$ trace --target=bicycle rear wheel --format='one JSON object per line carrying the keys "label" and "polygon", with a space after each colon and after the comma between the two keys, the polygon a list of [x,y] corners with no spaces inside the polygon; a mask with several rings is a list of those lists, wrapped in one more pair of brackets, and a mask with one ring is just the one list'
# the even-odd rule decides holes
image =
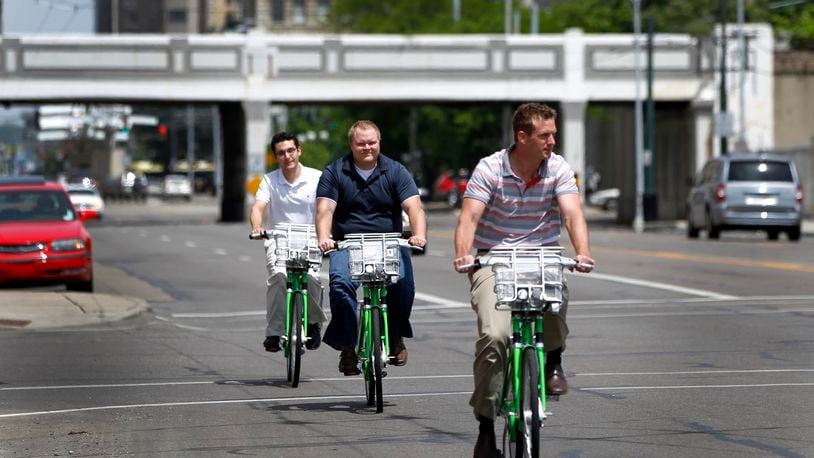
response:
{"label": "bicycle rear wheel", "polygon": [[[380,310],[374,307],[371,311],[371,322],[372,358],[372,378],[369,382],[370,386],[369,388],[375,395],[376,412],[380,414],[383,410],[383,394],[382,389],[383,367],[384,364],[382,354],[382,349],[383,343],[381,331]],[[369,400],[369,405],[373,404]]]}
{"label": "bicycle rear wheel", "polygon": [[302,294],[295,292],[292,299],[292,312],[290,316],[288,343],[289,347],[287,358],[287,375],[289,383],[292,388],[296,388],[299,382],[301,365],[301,357],[304,352],[303,347],[303,298]]}

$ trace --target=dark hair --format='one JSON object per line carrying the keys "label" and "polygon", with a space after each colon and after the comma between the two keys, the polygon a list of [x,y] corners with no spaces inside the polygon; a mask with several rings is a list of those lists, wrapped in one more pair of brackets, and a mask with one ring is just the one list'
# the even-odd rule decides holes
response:
{"label": "dark hair", "polygon": [[276,153],[276,145],[286,141],[293,140],[295,147],[299,148],[299,142],[298,138],[294,135],[284,131],[282,131],[277,133],[272,137],[271,142],[271,146],[272,152]]}
{"label": "dark hair", "polygon": [[552,119],[556,119],[557,111],[547,105],[538,103],[527,103],[520,106],[516,109],[512,119],[513,131],[515,139],[520,130],[532,134],[534,127],[533,122],[536,118],[545,120]]}

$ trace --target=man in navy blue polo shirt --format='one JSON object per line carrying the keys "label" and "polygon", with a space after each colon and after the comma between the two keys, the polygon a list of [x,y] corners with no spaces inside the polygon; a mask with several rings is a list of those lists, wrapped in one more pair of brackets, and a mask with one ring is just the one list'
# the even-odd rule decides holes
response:
{"label": "man in navy blue polo shirt", "polygon": [[[402,232],[402,209],[407,213],[413,230],[409,243],[423,248],[426,243],[426,220],[416,184],[404,166],[380,153],[380,131],[373,122],[363,120],[355,122],[348,132],[351,153],[329,164],[320,178],[317,191],[316,229],[320,247],[324,252],[333,249],[337,241],[352,233],[371,233]],[[358,306],[356,290],[358,285],[351,281],[346,250],[331,252],[329,271],[329,294],[332,317],[323,337],[325,343],[340,351],[339,371],[347,375],[358,375],[358,360],[355,350],[358,330],[356,310]],[[401,275],[397,283],[388,287],[388,326],[392,351],[397,367],[407,363],[407,351],[402,338],[413,336],[409,318],[416,289],[408,249],[402,249]]]}

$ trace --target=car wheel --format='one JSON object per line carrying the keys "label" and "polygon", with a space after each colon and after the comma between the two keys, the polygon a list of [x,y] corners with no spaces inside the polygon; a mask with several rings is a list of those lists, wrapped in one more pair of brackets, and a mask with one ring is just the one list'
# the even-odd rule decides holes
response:
{"label": "car wheel", "polygon": [[618,199],[612,198],[607,200],[603,206],[604,210],[616,210],[616,209],[618,205]]}
{"label": "car wheel", "polygon": [[801,232],[801,228],[798,224],[798,226],[793,226],[789,228],[786,232],[790,241],[798,241],[800,240]]}
{"label": "car wheel", "polygon": [[712,220],[711,213],[707,210],[706,219],[706,225],[707,235],[709,239],[719,239],[720,235],[720,230],[719,226],[715,225]]}
{"label": "car wheel", "polygon": [[697,239],[699,236],[699,228],[695,227],[690,218],[688,218],[687,225],[687,237],[691,239]]}

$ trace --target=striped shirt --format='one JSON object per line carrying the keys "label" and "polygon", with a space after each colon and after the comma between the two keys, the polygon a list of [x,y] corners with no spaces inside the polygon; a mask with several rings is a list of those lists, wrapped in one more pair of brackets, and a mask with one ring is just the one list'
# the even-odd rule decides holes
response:
{"label": "striped shirt", "polygon": [[575,177],[571,167],[562,156],[553,153],[549,159],[542,163],[537,177],[526,184],[513,172],[510,165],[508,149],[504,149],[480,160],[469,181],[463,198],[473,198],[486,203],[486,208],[477,225],[474,242],[475,249],[489,249],[497,245],[512,246],[537,246],[556,245],[559,240],[561,223],[559,207],[556,198],[561,195],[578,193]]}

